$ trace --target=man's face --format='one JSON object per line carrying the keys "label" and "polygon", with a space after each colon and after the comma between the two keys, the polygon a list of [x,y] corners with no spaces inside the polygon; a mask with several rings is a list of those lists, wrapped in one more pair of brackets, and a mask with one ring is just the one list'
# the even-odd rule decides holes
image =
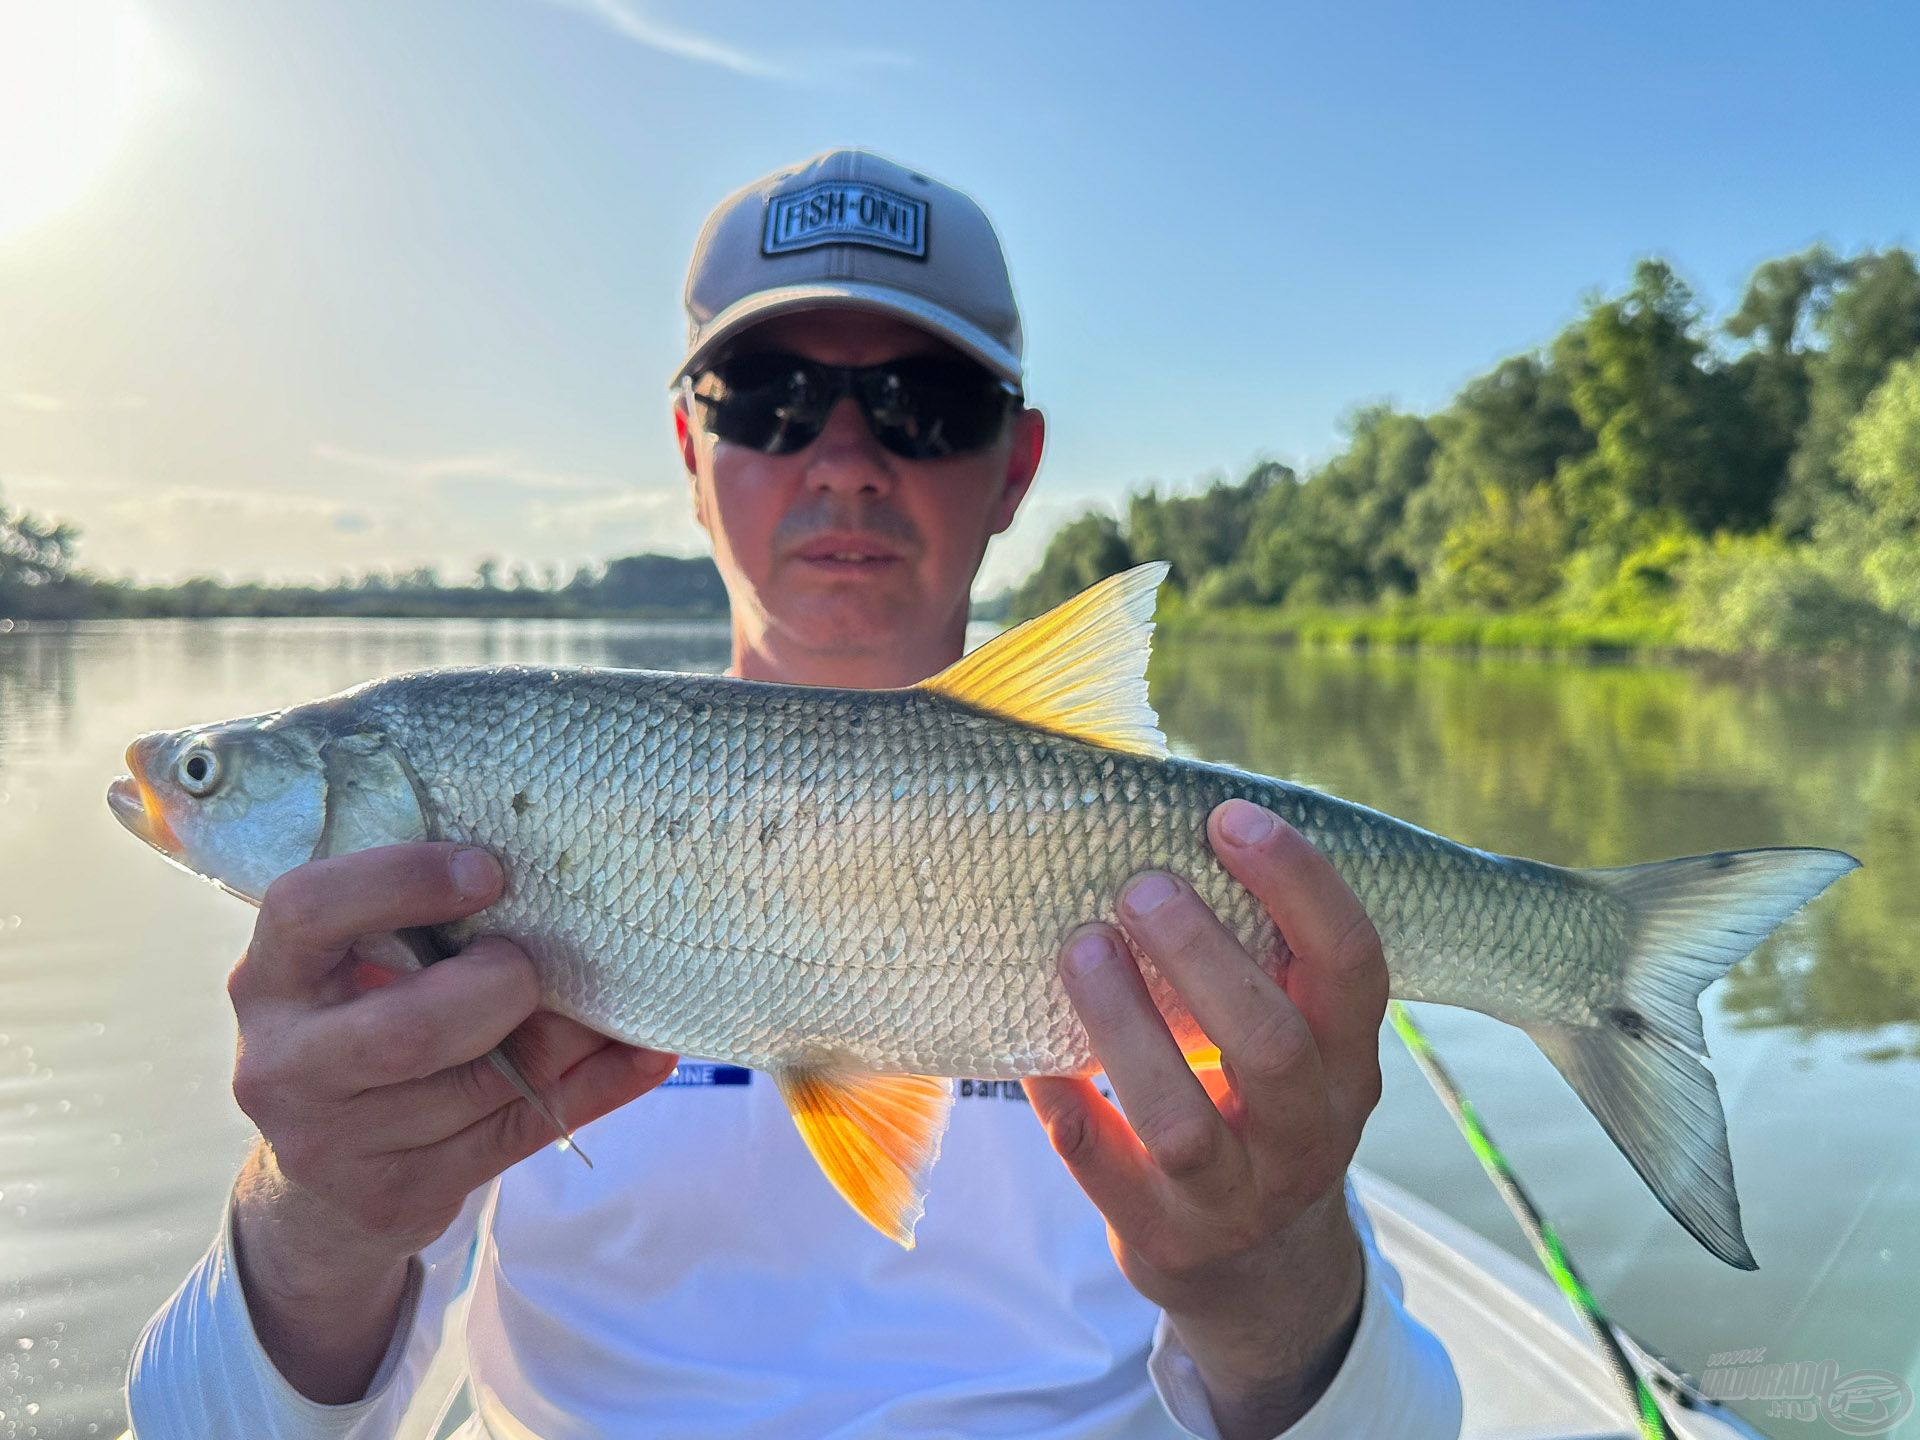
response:
{"label": "man's face", "polygon": [[[971,585],[989,538],[1007,528],[1037,469],[1045,426],[1037,410],[1015,410],[1002,434],[983,451],[936,460],[905,460],[880,446],[851,396],[839,400],[818,438],[795,454],[772,456],[713,438],[677,403],[676,424],[698,519],[710,536],[733,609],[737,661],[749,656],[747,671],[848,684],[908,684],[957,657]],[[780,351],[835,365],[863,366],[911,355],[955,353],[944,342],[904,322],[856,311],[827,309],[780,316],[752,328],[730,347],[731,354]]]}

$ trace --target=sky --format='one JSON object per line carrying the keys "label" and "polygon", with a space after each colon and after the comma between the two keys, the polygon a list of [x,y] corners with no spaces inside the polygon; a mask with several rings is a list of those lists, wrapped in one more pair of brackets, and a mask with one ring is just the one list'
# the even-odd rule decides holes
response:
{"label": "sky", "polygon": [[1023,575],[1061,521],[1150,484],[1186,491],[1270,457],[1307,466],[1339,449],[1344,417],[1370,401],[1430,411],[1499,359],[1543,343],[1646,254],[1669,256],[1713,313],[1730,310],[1755,264],[1821,240],[1843,250],[1916,243],[1912,57],[1920,51],[1920,10],[1901,4],[1369,1],[1204,6],[973,0],[963,6],[522,0],[0,0],[0,499],[74,522],[87,568],[159,581],[195,574],[301,580],[430,563],[461,577],[483,558],[561,569],[641,551],[702,552],[672,434],[666,381],[682,351],[684,266],[707,210],[756,177],[842,143],[867,146],[970,191],[1001,233],[1026,325],[1029,397],[1049,414],[1048,454],[1025,512],[987,558],[983,594]]}

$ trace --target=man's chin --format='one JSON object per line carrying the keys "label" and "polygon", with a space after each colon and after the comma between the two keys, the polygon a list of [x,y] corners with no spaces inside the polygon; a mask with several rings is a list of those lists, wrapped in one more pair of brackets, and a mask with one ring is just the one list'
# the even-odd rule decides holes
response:
{"label": "man's chin", "polygon": [[775,611],[778,627],[811,651],[824,655],[866,656],[895,653],[912,646],[914,637],[925,628],[925,609],[910,585],[901,584],[882,586],[857,582],[819,586],[808,585],[803,593],[791,594]]}

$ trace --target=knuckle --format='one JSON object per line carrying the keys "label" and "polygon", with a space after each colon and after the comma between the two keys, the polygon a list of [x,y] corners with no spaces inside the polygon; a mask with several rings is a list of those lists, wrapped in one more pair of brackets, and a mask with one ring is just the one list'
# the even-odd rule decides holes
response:
{"label": "knuckle", "polygon": [[1093,1161],[1097,1148],[1094,1129],[1087,1115],[1083,1111],[1074,1110],[1056,1117],[1049,1129],[1049,1138],[1060,1158],[1069,1168],[1077,1168]]}
{"label": "knuckle", "polygon": [[526,951],[508,939],[498,936],[484,936],[474,942],[454,958],[470,963],[486,964],[497,973],[496,982],[499,1008],[529,1014],[538,1006],[541,996],[538,973]]}
{"label": "knuckle", "polygon": [[485,1112],[500,1105],[513,1094],[509,1084],[493,1064],[484,1058],[454,1067],[447,1073],[456,1104],[469,1112]]}
{"label": "knuckle", "polygon": [[243,1056],[236,1064],[232,1080],[232,1089],[236,1102],[241,1110],[257,1123],[269,1109],[275,1088],[260,1066],[247,1060]]}
{"label": "knuckle", "polygon": [[1302,1016],[1292,1007],[1275,1002],[1264,1006],[1251,1023],[1241,1042],[1240,1051],[1234,1058],[1236,1069],[1243,1070],[1250,1076],[1270,1080],[1284,1077],[1295,1069],[1311,1044],[1311,1035]]}
{"label": "knuckle", "polygon": [[498,1158],[495,1163],[501,1168],[541,1149],[556,1137],[544,1118],[530,1105],[517,1098],[494,1113],[491,1122],[496,1140],[492,1150]]}
{"label": "knuckle", "polygon": [[398,1006],[383,1006],[362,1015],[342,1039],[342,1052],[333,1063],[346,1067],[348,1073],[372,1080],[396,1079],[417,1071],[432,1047],[430,1029],[412,1010]]}
{"label": "knuckle", "polygon": [[225,983],[227,996],[237,1012],[249,997],[253,976],[252,949],[244,951],[228,972]]}
{"label": "knuckle", "polygon": [[307,932],[316,927],[322,918],[321,897],[309,866],[299,866],[275,878],[269,885],[262,899],[260,920],[256,930],[256,944],[262,931],[270,937]]}
{"label": "knuckle", "polygon": [[1150,1118],[1145,1124],[1141,1136],[1142,1143],[1155,1164],[1169,1177],[1178,1180],[1198,1178],[1212,1168],[1218,1155],[1220,1138],[1218,1127],[1201,1116],[1182,1114],[1156,1122]]}
{"label": "knuckle", "polygon": [[1366,979],[1376,967],[1384,981],[1384,958],[1381,942],[1371,918],[1356,901],[1349,914],[1344,918],[1334,936],[1330,959],[1356,980]]}

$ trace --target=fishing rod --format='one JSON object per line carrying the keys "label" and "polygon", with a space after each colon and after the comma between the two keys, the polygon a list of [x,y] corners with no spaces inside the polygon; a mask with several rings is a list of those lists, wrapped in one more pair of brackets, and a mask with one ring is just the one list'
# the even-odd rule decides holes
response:
{"label": "fishing rod", "polygon": [[1494,1185],[1527,1236],[1545,1269],[1600,1347],[1610,1369],[1636,1415],[1643,1440],[1676,1440],[1651,1386],[1621,1344],[1614,1327],[1571,1262],[1557,1234],[1526,1193],[1505,1156],[1481,1122],[1476,1109],[1441,1062],[1428,1039],[1402,1001],[1389,1002],[1389,1019],[1413,1058],[1460,1129]]}

